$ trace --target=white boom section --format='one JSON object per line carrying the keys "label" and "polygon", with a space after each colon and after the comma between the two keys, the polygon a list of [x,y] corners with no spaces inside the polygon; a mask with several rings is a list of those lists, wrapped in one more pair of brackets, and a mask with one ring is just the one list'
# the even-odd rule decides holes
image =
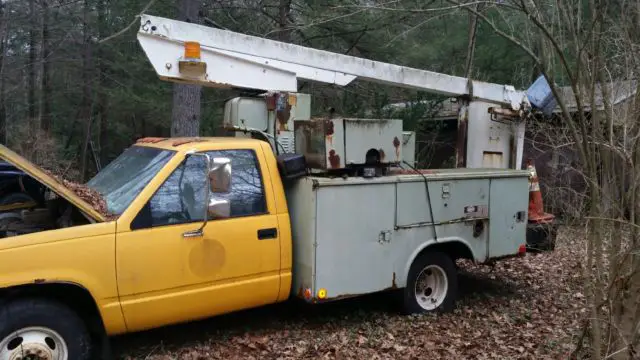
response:
{"label": "white boom section", "polygon": [[[239,87],[273,91],[297,92],[297,79],[303,79],[345,86],[356,78],[373,82],[414,89],[450,96],[470,95],[471,99],[507,106],[514,110],[530,106],[525,92],[517,91],[511,86],[475,81],[460,77],[359,58],[209,27],[145,14],[141,16],[141,25],[137,38],[160,79],[215,87]],[[184,55],[184,41],[195,41],[201,44],[201,60],[207,64],[206,74],[199,76],[190,76],[179,72],[178,60]]]}

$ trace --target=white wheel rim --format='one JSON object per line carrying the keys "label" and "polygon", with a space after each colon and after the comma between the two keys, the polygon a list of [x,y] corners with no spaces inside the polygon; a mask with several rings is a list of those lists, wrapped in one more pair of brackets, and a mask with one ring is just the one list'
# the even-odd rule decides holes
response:
{"label": "white wheel rim", "polygon": [[444,270],[440,266],[434,265],[428,265],[418,275],[415,283],[414,294],[417,302],[419,306],[428,311],[438,308],[445,300],[448,290],[448,279]]}
{"label": "white wheel rim", "polygon": [[26,327],[11,334],[0,341],[0,360],[68,360],[68,348],[66,343],[62,337],[56,332],[51,329],[43,327]]}

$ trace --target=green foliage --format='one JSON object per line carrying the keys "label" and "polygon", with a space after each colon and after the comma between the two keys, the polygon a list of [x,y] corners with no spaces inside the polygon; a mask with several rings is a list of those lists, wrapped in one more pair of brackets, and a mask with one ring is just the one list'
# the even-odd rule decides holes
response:
{"label": "green foliage", "polygon": [[[4,68],[0,76],[3,92],[0,100],[7,108],[8,140],[22,141],[11,136],[13,129],[27,121],[27,76],[30,69],[35,69],[37,81],[36,94],[40,104],[44,89],[39,85],[44,61],[50,67],[52,136],[59,142],[60,156],[78,161],[81,153],[89,114],[91,121],[91,139],[101,145],[102,163],[110,160],[137,138],[143,136],[166,136],[170,134],[173,84],[158,79],[136,40],[137,22],[122,34],[106,42],[99,41],[126,28],[146,4],[148,0],[73,0],[49,1],[49,17],[44,19],[42,1],[36,2],[36,16],[29,15],[29,1],[4,3],[6,25]],[[350,0],[293,0],[283,23],[280,0],[203,0],[200,21],[207,25],[275,39],[285,38],[294,43],[346,54],[457,75],[464,74],[468,36],[468,14],[460,10],[441,12],[411,12],[404,9],[448,6],[446,1],[402,1],[394,2]],[[344,88],[301,82],[300,91],[312,94],[313,115],[325,115],[330,106],[344,116],[371,117],[396,117],[405,120],[405,129],[421,132],[439,131],[434,122],[423,121],[437,109],[434,105],[440,97],[363,81],[357,81]],[[473,76],[478,79],[527,87],[531,81],[533,69],[525,54],[482,24],[478,32]],[[210,136],[221,121],[224,101],[236,95],[235,91],[205,88],[202,94],[201,134]],[[34,27],[38,35],[45,20],[49,26],[49,43],[52,53],[48,59],[41,59],[42,38],[38,37],[36,44],[37,64],[29,64],[29,33]],[[176,1],[155,1],[148,13],[173,18],[177,16]],[[389,105],[408,101],[414,104],[395,113]],[[89,82],[89,100],[83,97],[84,85]],[[382,6],[396,9],[378,9]]]}

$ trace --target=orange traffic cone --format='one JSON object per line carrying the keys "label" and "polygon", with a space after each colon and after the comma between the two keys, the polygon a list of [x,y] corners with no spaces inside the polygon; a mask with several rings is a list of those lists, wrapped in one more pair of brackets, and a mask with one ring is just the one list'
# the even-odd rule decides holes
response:
{"label": "orange traffic cone", "polygon": [[529,180],[529,196],[528,217],[529,223],[545,223],[550,222],[556,217],[552,214],[546,213],[544,211],[543,202],[536,170],[531,159],[527,159],[527,169],[530,173]]}

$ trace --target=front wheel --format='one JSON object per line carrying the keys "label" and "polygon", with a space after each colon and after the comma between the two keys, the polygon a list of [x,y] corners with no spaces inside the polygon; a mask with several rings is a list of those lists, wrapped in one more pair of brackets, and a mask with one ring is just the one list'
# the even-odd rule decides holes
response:
{"label": "front wheel", "polygon": [[458,286],[457,273],[454,262],[447,254],[439,252],[428,252],[419,256],[413,263],[408,274],[407,285],[404,290],[404,311],[408,314],[430,312],[447,312],[453,310],[457,294]]}
{"label": "front wheel", "polygon": [[0,309],[0,360],[34,359],[59,360],[88,360],[90,356],[90,337],[83,322],[72,310],[61,304],[42,300],[31,299],[14,301]]}

